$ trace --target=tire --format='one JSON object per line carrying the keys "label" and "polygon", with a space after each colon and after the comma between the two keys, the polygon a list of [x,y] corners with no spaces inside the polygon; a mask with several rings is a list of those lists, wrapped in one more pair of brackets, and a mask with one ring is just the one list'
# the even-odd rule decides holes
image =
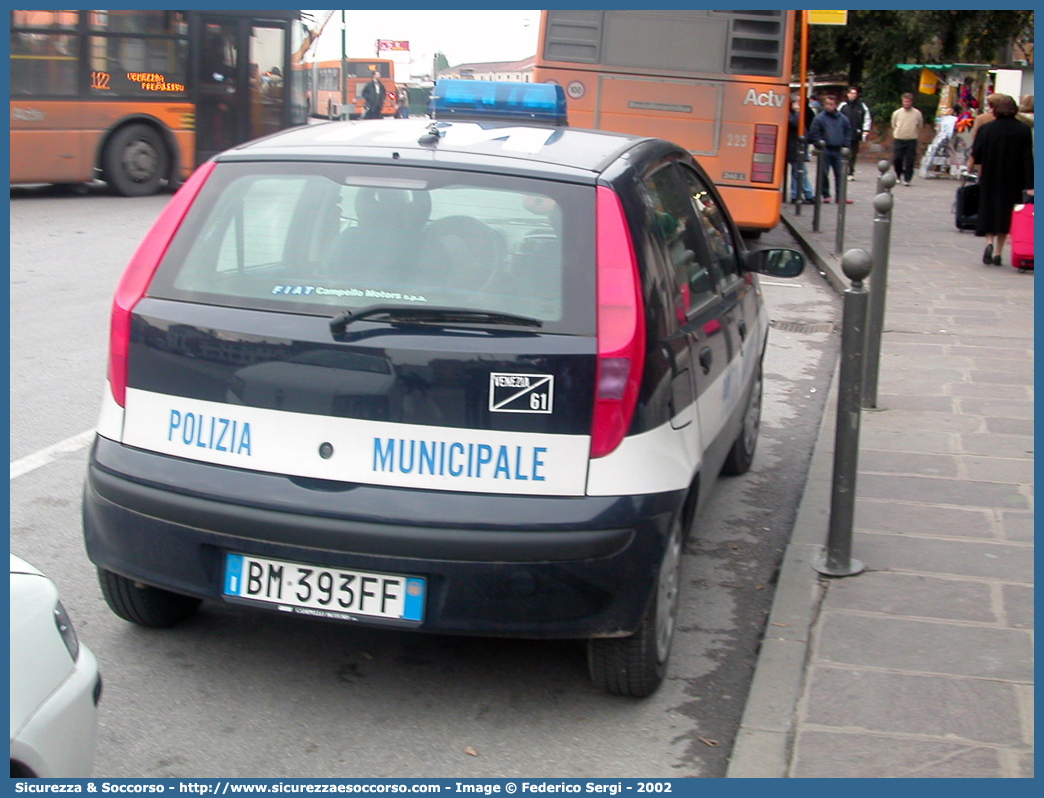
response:
{"label": "tire", "polygon": [[624,638],[601,638],[588,640],[588,662],[591,679],[599,687],[614,695],[637,697],[645,697],[655,692],[664,679],[676,626],[679,600],[680,569],[684,534],[679,517],[674,522],[660,569],[656,588],[637,632]]}
{"label": "tire", "polygon": [[722,475],[737,476],[747,473],[752,465],[760,431],[763,381],[762,368],[759,363],[744,414],[742,427],[727,456],[721,470]]}
{"label": "tire", "polygon": [[193,616],[201,603],[200,599],[174,593],[158,588],[141,584],[122,576],[102,569],[98,569],[99,583],[106,602],[114,614],[127,621],[147,628],[168,628]]}
{"label": "tire", "polygon": [[114,192],[122,196],[134,197],[155,194],[169,171],[170,155],[160,135],[153,127],[142,124],[132,124],[119,129],[110,139],[105,148],[103,159],[103,171],[106,181]]}

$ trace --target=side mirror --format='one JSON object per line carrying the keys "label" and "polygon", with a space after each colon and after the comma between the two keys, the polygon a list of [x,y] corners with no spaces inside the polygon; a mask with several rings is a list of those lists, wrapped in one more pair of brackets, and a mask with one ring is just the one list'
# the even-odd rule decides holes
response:
{"label": "side mirror", "polygon": [[772,248],[768,249],[760,249],[746,252],[744,261],[748,270],[765,275],[777,277],[795,277],[801,274],[805,268],[806,262],[804,255],[796,250],[780,248]]}

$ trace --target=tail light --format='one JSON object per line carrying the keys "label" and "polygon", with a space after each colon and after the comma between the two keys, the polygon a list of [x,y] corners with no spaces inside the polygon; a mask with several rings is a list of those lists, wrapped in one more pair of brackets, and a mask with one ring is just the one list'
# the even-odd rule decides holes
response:
{"label": "tail light", "polygon": [[644,318],[640,281],[635,253],[620,200],[614,192],[605,187],[598,187],[596,195],[596,233],[597,357],[595,398],[591,432],[591,458],[606,456],[618,447],[630,425],[637,399],[643,369],[645,347]]}
{"label": "tail light", "polygon": [[169,244],[201,187],[213,169],[214,163],[208,162],[196,170],[165,207],[133,254],[123,274],[116,290],[111,313],[109,365],[108,376],[113,396],[118,405],[125,407],[131,311],[143,296]]}
{"label": "tail light", "polygon": [[778,134],[777,126],[772,125],[756,124],[751,169],[751,182],[772,183],[775,166],[776,149]]}

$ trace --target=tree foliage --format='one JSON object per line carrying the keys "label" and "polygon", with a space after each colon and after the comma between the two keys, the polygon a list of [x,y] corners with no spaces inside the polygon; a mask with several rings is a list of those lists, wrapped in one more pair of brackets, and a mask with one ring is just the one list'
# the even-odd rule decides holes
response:
{"label": "tree foliage", "polygon": [[894,66],[901,63],[996,63],[1005,58],[1013,42],[1018,41],[1032,52],[1033,32],[1033,10],[956,10],[936,9],[932,10],[849,10],[847,26],[811,26],[809,30],[809,70],[817,75],[832,74],[846,75],[848,82],[859,86],[876,119],[885,119],[903,91],[911,90],[917,78],[916,72],[904,73]]}

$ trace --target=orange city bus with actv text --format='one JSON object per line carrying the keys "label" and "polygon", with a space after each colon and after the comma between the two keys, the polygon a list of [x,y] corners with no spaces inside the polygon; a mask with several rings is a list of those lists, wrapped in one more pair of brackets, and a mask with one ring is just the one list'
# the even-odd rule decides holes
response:
{"label": "orange city bus with actv text", "polygon": [[12,10],[10,60],[10,183],[79,183],[102,177],[117,194],[135,197],[154,193],[164,185],[176,185],[209,157],[236,144],[306,121],[303,92],[294,85],[292,63],[306,36],[299,11]]}
{"label": "orange city bus with actv text", "polygon": [[739,228],[755,233],[773,228],[779,220],[784,174],[795,12],[784,10],[740,11],[688,10],[549,10],[542,13],[533,81],[558,83],[565,90],[569,125],[665,138],[688,149],[714,181]]}

